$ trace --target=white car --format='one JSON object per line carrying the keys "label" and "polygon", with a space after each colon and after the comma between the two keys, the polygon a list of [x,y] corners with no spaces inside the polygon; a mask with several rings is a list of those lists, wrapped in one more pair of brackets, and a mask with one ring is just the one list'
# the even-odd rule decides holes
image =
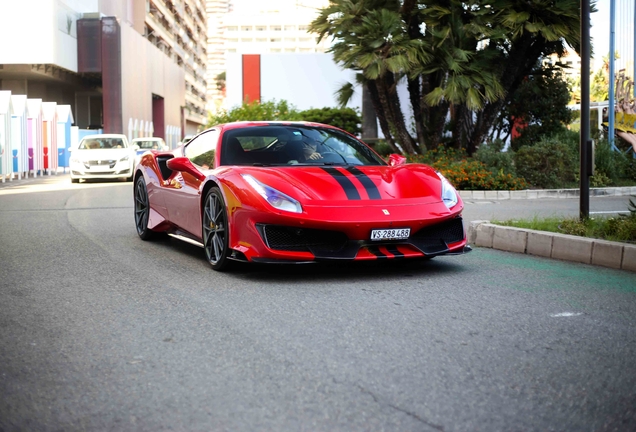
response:
{"label": "white car", "polygon": [[139,147],[136,151],[136,160],[135,165],[139,161],[141,157],[145,152],[150,151],[154,153],[164,151],[168,151],[169,149],[162,137],[142,137],[140,138],[135,138],[131,141],[131,145]]}
{"label": "white car", "polygon": [[113,179],[122,178],[132,182],[133,172],[138,146],[130,145],[126,136],[122,134],[100,134],[98,135],[86,135],[80,142],[77,148],[71,150],[70,161],[70,175],[72,183],[77,183],[81,179]]}

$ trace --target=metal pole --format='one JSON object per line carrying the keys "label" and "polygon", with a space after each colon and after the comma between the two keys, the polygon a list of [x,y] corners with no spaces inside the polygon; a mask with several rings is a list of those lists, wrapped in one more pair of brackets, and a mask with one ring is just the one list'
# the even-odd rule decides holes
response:
{"label": "metal pole", "polygon": [[580,119],[581,123],[580,130],[580,219],[587,219],[589,216],[589,187],[588,166],[589,148],[590,124],[590,0],[580,0],[581,13],[580,25],[581,43],[581,114]]}
{"label": "metal pole", "polygon": [[614,141],[615,133],[615,93],[614,89],[615,85],[615,0],[610,0],[610,25],[609,54],[609,95],[608,118],[608,139],[610,147],[614,150],[618,150],[615,145]]}

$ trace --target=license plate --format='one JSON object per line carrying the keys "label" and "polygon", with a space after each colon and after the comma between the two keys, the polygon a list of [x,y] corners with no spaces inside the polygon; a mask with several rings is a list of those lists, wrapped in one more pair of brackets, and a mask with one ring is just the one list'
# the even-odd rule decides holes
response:
{"label": "license plate", "polygon": [[98,166],[91,166],[90,171],[91,172],[99,172],[99,173],[112,171],[112,169],[107,165],[100,165]]}
{"label": "license plate", "polygon": [[371,241],[386,240],[400,240],[407,239],[410,235],[410,228],[402,228],[398,229],[376,229],[371,231]]}

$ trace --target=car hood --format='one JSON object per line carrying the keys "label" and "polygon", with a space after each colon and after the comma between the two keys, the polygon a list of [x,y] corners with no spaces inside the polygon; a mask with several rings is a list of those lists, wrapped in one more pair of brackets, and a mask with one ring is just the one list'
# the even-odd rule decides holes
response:
{"label": "car hood", "polygon": [[441,202],[441,180],[430,166],[418,164],[397,166],[319,166],[269,167],[265,168],[255,167],[241,167],[240,173],[249,174],[261,182],[293,197],[305,204],[312,204],[311,201],[319,201],[322,206],[332,204],[342,205],[345,200],[351,205],[386,205],[388,200],[396,204]]}

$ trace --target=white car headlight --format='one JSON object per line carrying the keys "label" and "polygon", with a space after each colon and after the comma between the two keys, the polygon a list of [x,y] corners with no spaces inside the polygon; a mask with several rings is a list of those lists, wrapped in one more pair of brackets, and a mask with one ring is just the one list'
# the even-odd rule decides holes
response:
{"label": "white car headlight", "polygon": [[256,180],[253,176],[246,174],[242,174],[243,177],[252,188],[257,192],[272,206],[277,209],[295,213],[302,213],[302,207],[298,201],[279,191]]}
{"label": "white car headlight", "polygon": [[120,162],[123,162],[128,160],[129,158],[128,154],[127,156],[124,157],[120,159]]}
{"label": "white car headlight", "polygon": [[456,190],[440,172],[436,172],[440,179],[442,184],[441,197],[444,203],[449,209],[453,207],[458,203],[458,199]]}

